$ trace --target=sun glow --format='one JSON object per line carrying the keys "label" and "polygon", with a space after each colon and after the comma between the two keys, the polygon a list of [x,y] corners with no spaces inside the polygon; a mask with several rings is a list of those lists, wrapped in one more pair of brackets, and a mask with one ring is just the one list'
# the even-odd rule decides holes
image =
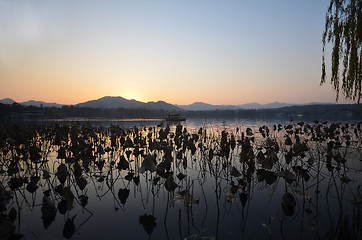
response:
{"label": "sun glow", "polygon": [[[241,104],[251,102],[334,102],[336,93],[326,84],[320,88],[319,84],[321,73],[321,35],[325,20],[326,3],[322,1],[281,1],[271,4],[262,4],[258,1],[233,1],[228,4],[217,1],[205,5],[204,1],[190,1],[162,4],[151,4],[146,1],[104,1],[92,1],[87,6],[81,1],[39,1],[35,4],[30,1],[0,1],[0,27],[2,34],[0,41],[0,99],[9,97],[19,101],[38,100],[63,104],[75,104],[108,96],[119,96],[144,102],[153,101],[163,101],[174,104],[189,104],[200,101],[212,104]],[[305,11],[309,14],[306,20]],[[81,13],[75,9],[82,9]]]}

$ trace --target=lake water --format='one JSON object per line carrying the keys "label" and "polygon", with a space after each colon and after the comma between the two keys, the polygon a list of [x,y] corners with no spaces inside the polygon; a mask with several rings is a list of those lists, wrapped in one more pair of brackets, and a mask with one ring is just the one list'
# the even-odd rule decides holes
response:
{"label": "lake water", "polygon": [[318,239],[322,238],[357,239],[362,238],[362,173],[361,124],[351,122],[339,124],[330,123],[274,122],[238,120],[201,120],[187,121],[183,126],[164,128],[156,127],[160,120],[110,120],[106,121],[74,119],[31,125],[18,126],[8,125],[0,130],[1,184],[1,225],[3,240],[20,235],[24,239],[276,239]]}

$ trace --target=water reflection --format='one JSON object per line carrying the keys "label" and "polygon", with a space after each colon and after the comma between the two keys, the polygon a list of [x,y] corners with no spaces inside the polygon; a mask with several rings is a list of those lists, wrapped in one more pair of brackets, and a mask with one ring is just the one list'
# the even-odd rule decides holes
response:
{"label": "water reflection", "polygon": [[111,238],[190,239],[290,238],[307,239],[331,238],[354,239],[362,237],[361,218],[362,192],[361,185],[361,124],[298,123],[257,126],[214,125],[197,128],[188,128],[181,125],[163,128],[148,127],[127,129],[116,126],[106,127],[86,125],[8,125],[0,128],[1,185],[0,190],[1,231],[3,239],[21,238],[34,239],[58,238],[75,239]]}

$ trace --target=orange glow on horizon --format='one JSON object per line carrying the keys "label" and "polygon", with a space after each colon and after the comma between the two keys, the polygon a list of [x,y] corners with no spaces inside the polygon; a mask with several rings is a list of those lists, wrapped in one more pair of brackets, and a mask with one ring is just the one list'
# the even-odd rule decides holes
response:
{"label": "orange glow on horizon", "polygon": [[[71,105],[100,98],[106,96],[119,96],[144,102],[164,101],[173,104],[185,105],[200,102],[216,105],[237,105],[254,102],[262,104],[278,101],[288,103],[335,102],[335,93],[329,83],[319,87],[321,72],[321,30],[324,26],[326,5],[323,1],[318,2],[298,1],[282,1],[274,4],[262,4],[257,1],[234,1],[228,5],[218,2],[209,3],[206,10],[204,3],[192,0],[192,12],[188,2],[168,3],[161,7],[156,4],[142,4],[129,1],[109,1],[106,5],[101,0],[88,4],[78,1],[41,1],[36,4],[26,1],[1,1],[0,14],[4,21],[0,21],[3,36],[0,41],[0,99],[10,98],[19,102],[34,100]],[[346,102],[341,95],[340,102]],[[309,18],[304,18],[307,11]]]}

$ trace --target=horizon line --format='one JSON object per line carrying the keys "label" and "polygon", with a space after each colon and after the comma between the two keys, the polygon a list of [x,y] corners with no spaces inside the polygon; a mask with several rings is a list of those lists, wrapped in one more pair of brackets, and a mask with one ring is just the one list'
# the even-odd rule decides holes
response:
{"label": "horizon line", "polygon": [[132,100],[144,103],[157,102],[163,102],[177,106],[188,106],[196,103],[200,103],[215,106],[240,106],[244,105],[253,104],[265,105],[277,103],[281,104],[296,105],[320,104],[358,104],[354,102],[352,103],[328,102],[311,101],[307,102],[298,102],[300,103],[292,102],[272,101],[273,102],[261,103],[256,101],[238,104],[227,104],[223,103],[219,104],[215,104],[202,101],[197,101],[187,104],[185,104],[171,103],[164,100],[150,101],[142,101],[132,98],[133,99],[128,99],[124,97],[120,96],[112,96],[108,95],[110,96],[105,96],[95,99],[87,100],[85,101],[72,104],[65,104],[57,102],[49,102],[41,100],[37,100],[33,99],[22,101],[17,101],[12,98],[8,97],[7,97],[0,99],[0,101],[8,99],[20,104],[32,101],[38,102],[42,102],[48,104],[55,104],[59,105],[68,106],[76,105],[91,101],[96,101],[103,98],[108,97],[115,98],[119,97],[125,99],[129,101],[133,101]]}

